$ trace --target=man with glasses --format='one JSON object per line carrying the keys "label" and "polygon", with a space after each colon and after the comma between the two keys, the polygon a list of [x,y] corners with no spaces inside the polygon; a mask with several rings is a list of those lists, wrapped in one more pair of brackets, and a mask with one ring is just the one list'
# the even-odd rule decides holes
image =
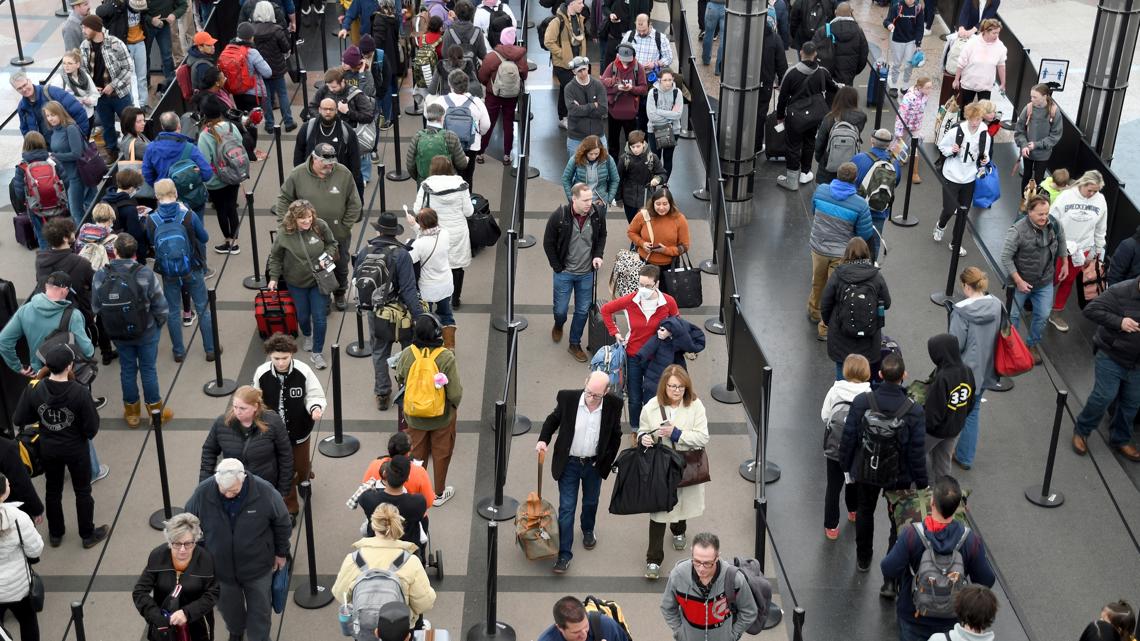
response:
{"label": "man with glasses", "polygon": [[361,159],[356,132],[339,114],[335,99],[327,97],[319,102],[317,118],[312,118],[306,123],[297,138],[294,150],[293,160],[294,166],[301,166],[307,161],[318,144],[325,143],[330,144],[336,151],[337,162],[349,169],[357,181],[358,190],[363,189],[363,181],[361,177]]}
{"label": "man with glasses", "polygon": [[554,444],[551,472],[559,487],[559,554],[553,569],[555,574],[564,574],[568,569],[572,556],[574,516],[580,486],[582,493],[582,508],[581,523],[584,547],[590,551],[598,544],[594,529],[602,481],[607,477],[620,447],[622,400],[609,392],[609,376],[605,372],[593,371],[586,380],[584,390],[561,390],[557,393],[556,407],[546,418],[535,450],[545,454],[552,436],[558,430],[558,437]]}
{"label": "man with glasses", "polygon": [[199,517],[205,535],[203,543],[214,558],[215,574],[220,587],[218,606],[229,633],[229,640],[268,641],[271,623],[271,583],[273,571],[285,565],[291,531],[289,515],[280,493],[268,482],[254,475],[248,477],[242,462],[236,459],[224,459],[219,462],[214,475],[199,484],[186,504],[185,511]]}
{"label": "man with glasses", "polygon": [[581,340],[593,299],[593,288],[596,272],[602,265],[607,233],[605,206],[594,202],[594,191],[584,183],[577,183],[571,188],[571,202],[562,205],[549,216],[543,239],[544,250],[553,272],[553,305],[554,323],[551,333],[552,342],[561,342],[572,291],[575,299],[574,314],[571,325],[568,351],[579,362],[586,362],[589,357],[581,347]]}
{"label": "man with glasses", "polygon": [[85,138],[90,135],[89,119],[84,107],[72,94],[58,86],[45,86],[31,81],[25,72],[17,71],[10,76],[10,84],[21,96],[17,109],[21,136],[31,131],[39,131],[46,139],[50,141],[52,130],[43,117],[42,107],[52,100],[59,102],[73,119]]}
{"label": "man with glasses", "polygon": [[[726,585],[726,572],[719,556],[719,538],[714,534],[702,532],[693,537],[691,559],[677,563],[671,572],[662,598],[661,611],[676,641],[738,641],[758,616],[758,607],[743,572],[735,572],[733,586]],[[731,609],[727,602],[729,590],[735,592],[735,604]]]}

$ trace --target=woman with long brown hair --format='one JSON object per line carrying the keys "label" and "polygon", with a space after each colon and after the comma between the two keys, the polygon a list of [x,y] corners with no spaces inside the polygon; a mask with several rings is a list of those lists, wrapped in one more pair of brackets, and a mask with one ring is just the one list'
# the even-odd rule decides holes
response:
{"label": "woman with long brown hair", "polygon": [[95,189],[87,186],[80,178],[78,171],[78,162],[86,147],[86,140],[80,128],[60,102],[50,101],[43,106],[44,119],[51,129],[51,134],[47,142],[52,155],[61,171],[60,178],[67,186],[67,196],[69,212],[77,227],[81,225],[87,205],[95,198]]}
{"label": "woman with long brown hair", "polygon": [[562,175],[562,184],[567,200],[572,199],[571,190],[576,183],[584,183],[593,190],[595,201],[601,203],[605,209],[614,200],[619,184],[619,176],[616,163],[609,154],[598,136],[590,135],[583,139],[569,160]]}
{"label": "woman with long brown hair", "polygon": [[[817,184],[829,183],[836,178],[836,172],[825,169],[829,163],[829,144],[831,140],[830,134],[837,123],[846,122],[856,127],[859,133],[860,140],[867,121],[867,115],[859,108],[859,96],[854,87],[844,86],[837,91],[833,100],[831,110],[824,118],[820,126],[815,145],[815,158],[817,162],[816,180]],[[851,159],[847,157],[844,161]]]}
{"label": "woman with long brown hair", "polygon": [[286,427],[280,416],[264,405],[262,391],[248,384],[238,388],[233,395],[230,408],[215,420],[202,447],[200,482],[212,476],[220,460],[230,458],[241,460],[247,471],[269,482],[285,497],[290,493],[293,473],[293,454]]}

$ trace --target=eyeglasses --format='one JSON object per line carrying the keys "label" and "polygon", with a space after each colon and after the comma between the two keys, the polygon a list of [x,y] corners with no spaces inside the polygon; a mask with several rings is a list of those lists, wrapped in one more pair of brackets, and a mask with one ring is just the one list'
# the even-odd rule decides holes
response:
{"label": "eyeglasses", "polygon": [[709,561],[700,561],[694,558],[692,560],[692,564],[697,567],[708,569],[715,567],[718,561],[716,559]]}
{"label": "eyeglasses", "polygon": [[186,542],[174,542],[170,543],[171,548],[186,549],[192,549],[196,545],[196,541],[190,541]]}
{"label": "eyeglasses", "polygon": [[686,389],[686,386],[682,384],[681,385],[675,384],[667,384],[666,387],[669,390],[678,391],[682,391]]}
{"label": "eyeglasses", "polygon": [[604,397],[605,393],[594,393],[588,390],[584,390],[584,396],[588,399],[599,399]]}

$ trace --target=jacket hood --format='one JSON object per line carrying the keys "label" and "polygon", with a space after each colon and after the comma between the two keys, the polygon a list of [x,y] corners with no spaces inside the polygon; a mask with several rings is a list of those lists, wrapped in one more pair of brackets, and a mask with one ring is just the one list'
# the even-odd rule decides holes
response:
{"label": "jacket hood", "polygon": [[185,142],[189,142],[193,143],[196,142],[188,136],[179,132],[161,132],[155,137],[155,142],[163,141],[163,140],[180,143]]}
{"label": "jacket hood", "polygon": [[856,189],[855,184],[836,179],[830,183],[832,195],[837,199],[841,200],[850,197],[856,193]]}
{"label": "jacket hood", "polygon": [[39,293],[32,297],[29,303],[38,313],[46,319],[51,318],[53,326],[58,324],[58,316],[62,314],[65,309],[71,305],[70,301],[65,300],[61,301],[54,301],[49,298],[43,293]]}
{"label": "jacket hood", "polygon": [[839,398],[845,399],[849,400],[860,394],[871,391],[870,382],[854,382],[843,379],[835,382],[832,389],[838,393]]}
{"label": "jacket hood", "polygon": [[35,259],[37,273],[48,273],[59,270],[59,271],[71,272],[69,263],[72,263],[72,257],[79,257],[71,249],[61,250],[52,249],[47,251],[37,252]]}
{"label": "jacket hood", "polygon": [[[50,151],[45,149],[41,150],[37,149],[37,150],[22,152],[21,155],[22,161],[28,163],[38,161],[47,160],[50,156]],[[1140,232],[1139,228],[1137,232]]]}
{"label": "jacket hood", "polygon": [[462,176],[456,175],[435,175],[424,179],[423,183],[428,184],[433,192],[438,193],[459,188],[467,185]]}
{"label": "jacket hood", "polygon": [[1001,302],[994,296],[987,294],[986,296],[975,298],[967,298],[955,305],[956,310],[971,324],[984,325],[995,322],[1000,318]]}
{"label": "jacket hood", "polygon": [[995,638],[995,634],[992,629],[979,633],[972,632],[964,628],[961,623],[956,623],[947,635],[950,641],[993,641]]}
{"label": "jacket hood", "polygon": [[114,189],[105,193],[103,200],[109,204],[116,208],[128,204],[128,201],[134,202],[134,197],[124,191]]}
{"label": "jacket hood", "polygon": [[937,532],[931,532],[928,528],[925,532],[926,537],[930,541],[932,549],[938,554],[942,555],[950,553],[957,544],[964,531],[965,527],[961,522],[955,520]]}
{"label": "jacket hood", "polygon": [[857,283],[869,280],[879,273],[879,269],[872,264],[870,260],[860,260],[855,262],[845,263],[838,266],[836,270],[837,277],[844,283]]}
{"label": "jacket hood", "polygon": [[937,367],[942,368],[949,366],[962,366],[962,362],[958,342],[956,338],[950,334],[943,333],[930,337],[927,344],[929,354],[932,361]]}

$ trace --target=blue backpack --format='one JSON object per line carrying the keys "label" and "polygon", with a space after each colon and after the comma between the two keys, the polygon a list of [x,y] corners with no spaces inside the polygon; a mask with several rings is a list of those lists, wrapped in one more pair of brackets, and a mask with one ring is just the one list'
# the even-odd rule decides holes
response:
{"label": "blue backpack", "polygon": [[616,344],[604,346],[598,349],[591,359],[590,364],[591,371],[603,371],[610,377],[610,389],[617,394],[621,394],[625,390],[624,377],[627,354],[624,346]]}
{"label": "blue backpack", "polygon": [[205,207],[207,200],[207,191],[201,176],[201,171],[198,165],[190,156],[196,147],[187,141],[178,160],[169,167],[166,177],[173,181],[176,187],[179,199],[192,209],[199,212]]}
{"label": "blue backpack", "polygon": [[157,211],[150,214],[151,229],[150,234],[158,271],[165,276],[185,276],[191,272],[194,252],[185,223],[185,219],[188,212],[184,207],[180,207],[179,215],[173,220],[167,221]]}

